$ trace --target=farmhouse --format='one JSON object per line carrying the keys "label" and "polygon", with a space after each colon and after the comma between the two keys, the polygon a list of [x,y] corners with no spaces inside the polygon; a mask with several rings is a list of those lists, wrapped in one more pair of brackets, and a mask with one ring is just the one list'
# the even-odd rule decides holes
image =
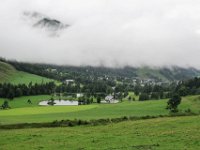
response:
{"label": "farmhouse", "polygon": [[52,68],[48,68],[47,70],[46,68],[46,71],[51,72],[57,72],[57,69]]}
{"label": "farmhouse", "polygon": [[82,97],[85,95],[82,93],[77,93],[76,96],[77,98]]}
{"label": "farmhouse", "polygon": [[120,101],[113,99],[115,98],[111,95],[107,95],[109,96],[106,96],[104,101],[101,101],[101,103],[118,103]]}
{"label": "farmhouse", "polygon": [[74,82],[74,80],[72,79],[66,79],[65,82],[67,84]]}

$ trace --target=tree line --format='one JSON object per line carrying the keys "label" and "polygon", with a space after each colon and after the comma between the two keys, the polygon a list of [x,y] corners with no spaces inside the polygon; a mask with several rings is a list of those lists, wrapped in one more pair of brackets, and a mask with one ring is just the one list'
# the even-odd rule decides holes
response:
{"label": "tree line", "polygon": [[197,95],[200,94],[200,78],[196,77],[195,78],[183,81],[180,81],[175,89],[175,92],[179,94],[181,96],[193,95]]}
{"label": "tree line", "polygon": [[6,83],[0,84],[0,97],[4,98],[13,99],[15,97],[25,96],[34,95],[48,94],[52,94],[54,91],[56,86],[54,82],[44,83],[40,84],[34,83],[36,84],[32,84],[32,82],[28,84],[30,85],[23,84],[13,85],[15,84]]}
{"label": "tree line", "polygon": [[175,89],[176,85],[177,84],[172,83],[168,85],[156,85],[146,84],[143,86],[139,85],[139,84],[134,87],[134,91],[136,95],[139,95],[139,100],[141,101],[154,99],[155,100],[169,98],[171,97],[174,89]]}

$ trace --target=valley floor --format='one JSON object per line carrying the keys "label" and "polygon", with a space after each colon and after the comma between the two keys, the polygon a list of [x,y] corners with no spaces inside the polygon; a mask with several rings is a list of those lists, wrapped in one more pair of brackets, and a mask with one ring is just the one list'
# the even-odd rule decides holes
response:
{"label": "valley floor", "polygon": [[[69,127],[41,128],[7,129],[0,129],[0,150],[30,150],[34,149],[41,150],[41,149],[48,150],[62,149],[67,150],[92,150],[96,149],[105,150],[197,150],[200,146],[200,115],[195,116],[167,117],[133,121],[126,121],[118,123],[110,123],[106,125],[89,125]],[[10,102],[11,109],[7,110],[0,110],[0,125],[16,124],[21,123],[51,122],[55,120],[70,119],[70,120],[77,119],[85,120],[105,118],[113,118],[125,116],[153,116],[168,115],[169,111],[165,109],[166,107],[167,100],[135,101],[126,101],[116,104],[96,104],[77,106],[38,106],[38,102],[45,99],[49,99],[50,95],[42,95],[40,96],[33,96],[16,98]],[[200,96],[196,95],[197,96],[188,96],[183,98],[179,110],[184,113],[188,109],[199,115],[200,107]],[[31,99],[32,103],[31,105],[27,103],[27,99]],[[5,99],[0,99],[0,105],[4,100]]]}
{"label": "valley floor", "polygon": [[[131,101],[133,102],[126,101],[116,104],[96,104],[76,106],[38,106],[39,101],[48,99],[51,97],[47,95],[39,96],[32,96],[16,98],[9,102],[11,109],[7,110],[0,110],[0,124],[7,124],[24,123],[47,122],[51,122],[57,120],[64,120],[68,119],[72,120],[77,119],[85,120],[105,118],[114,118],[126,116],[147,116],[147,115],[151,116],[168,115],[170,111],[166,110],[167,100],[162,100],[138,101]],[[184,97],[179,107],[180,111],[184,112],[189,109],[195,113],[199,113],[200,109],[200,96],[192,96]],[[31,98],[32,104],[27,104],[27,100]],[[3,103],[3,99],[0,99],[0,105]]]}

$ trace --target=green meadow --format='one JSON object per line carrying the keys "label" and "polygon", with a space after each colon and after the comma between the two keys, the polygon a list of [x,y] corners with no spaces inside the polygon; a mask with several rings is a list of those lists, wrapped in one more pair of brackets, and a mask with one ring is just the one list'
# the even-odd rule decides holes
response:
{"label": "green meadow", "polygon": [[[5,124],[22,123],[26,122],[28,123],[45,122],[49,122],[57,120],[76,119],[89,120],[93,119],[110,118],[114,118],[126,116],[154,116],[165,115],[169,114],[169,111],[165,109],[167,101],[166,99],[162,100],[138,101],[133,101],[129,102],[127,100],[117,104],[93,104],[89,105],[71,106],[37,106],[40,101],[49,99],[51,97],[48,95],[42,95],[40,96],[31,96],[16,98],[9,102],[11,109],[5,110],[0,110],[0,124]],[[189,96],[183,98],[180,106],[179,107],[179,111],[184,112],[188,109],[195,113],[199,113],[200,109],[200,96]],[[27,101],[29,98],[32,102],[32,104],[28,104]],[[2,104],[4,99],[0,99],[0,105]]]}
{"label": "green meadow", "polygon": [[1,135],[0,139],[0,145],[2,150],[9,150],[14,148],[16,150],[36,149],[51,150],[59,149],[68,150],[123,150],[198,150],[200,146],[199,136],[200,134],[200,116],[191,116],[189,117],[184,117],[162,118],[134,121],[127,121],[113,124],[96,126],[85,126],[49,128],[29,129],[0,130]]}
{"label": "green meadow", "polygon": [[[37,96],[27,96],[16,98],[9,100],[10,109],[4,110],[0,110],[0,125],[5,125],[23,123],[39,123],[52,122],[56,120],[72,120],[76,119],[87,120],[91,120],[111,118],[116,118],[126,116],[134,116],[138,117],[147,116],[156,116],[159,118],[135,120],[127,120],[122,122],[94,125],[90,124],[86,125],[70,127],[54,127],[31,128],[25,127],[22,129],[4,129],[0,128],[0,149],[3,150],[27,150],[27,149],[34,150],[53,150],[57,149],[70,150],[92,150],[96,149],[103,150],[197,150],[200,146],[199,136],[200,134],[200,119],[199,115],[193,116],[165,117],[158,117],[161,115],[165,116],[169,114],[168,109],[166,111],[167,99],[160,100],[138,101],[129,101],[125,98],[122,102],[115,104],[99,104],[95,103],[90,105],[70,106],[38,106],[38,103],[43,100],[47,100],[51,98],[51,95],[41,95]],[[189,109],[193,112],[199,114],[200,110],[200,95],[192,96],[183,97],[179,109],[180,112],[184,112]],[[0,106],[5,99],[0,98]],[[31,99],[32,104],[27,103],[28,99]],[[134,97],[133,92],[128,95]]]}

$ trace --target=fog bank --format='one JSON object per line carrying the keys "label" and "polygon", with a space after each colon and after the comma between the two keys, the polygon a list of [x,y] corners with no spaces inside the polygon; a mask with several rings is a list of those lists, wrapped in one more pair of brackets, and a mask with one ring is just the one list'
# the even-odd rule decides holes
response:
{"label": "fog bank", "polygon": [[[135,66],[145,65],[156,66],[166,66],[175,65],[183,67],[190,66],[200,68],[200,8],[200,1],[196,0],[148,0],[83,0],[27,0],[0,0],[0,56],[21,61],[49,63],[71,65],[88,65],[95,66],[102,65],[110,67]],[[36,12],[45,17],[53,19],[69,26],[61,30],[51,29],[46,28],[50,26],[36,27],[33,25],[40,19],[24,16],[24,12],[28,12],[32,13]]]}

